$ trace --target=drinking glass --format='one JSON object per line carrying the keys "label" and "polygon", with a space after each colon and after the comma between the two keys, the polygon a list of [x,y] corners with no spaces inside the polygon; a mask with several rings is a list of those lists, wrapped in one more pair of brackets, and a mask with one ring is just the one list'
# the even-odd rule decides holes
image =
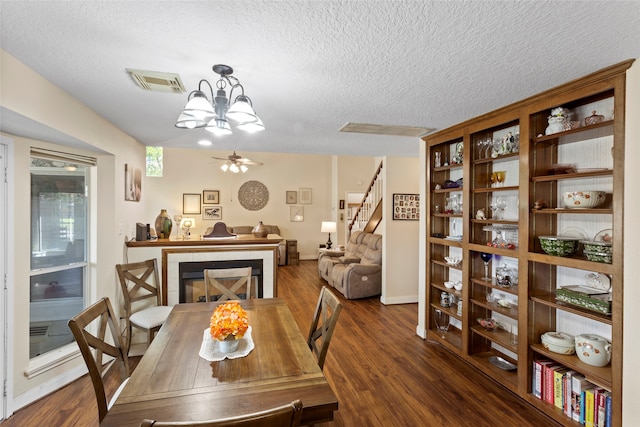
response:
{"label": "drinking glass", "polygon": [[497,182],[497,172],[492,172],[490,176],[491,187],[495,187]]}
{"label": "drinking glass", "polygon": [[496,171],[496,179],[498,183],[498,186],[503,187],[506,176],[506,171]]}
{"label": "drinking glass", "polygon": [[183,216],[180,214],[176,214],[175,216],[174,214],[174,219],[176,226],[176,238],[177,240],[180,236],[180,224],[182,220]]}
{"label": "drinking glass", "polygon": [[504,213],[506,209],[507,205],[507,203],[505,199],[501,197],[498,197],[495,203],[497,210],[497,216],[500,220],[504,219]]}
{"label": "drinking glass", "polygon": [[445,338],[449,328],[450,320],[449,315],[441,310],[434,310],[434,320],[436,327],[442,338]]}
{"label": "drinking glass", "polygon": [[491,281],[492,279],[489,275],[488,266],[489,268],[489,262],[490,262],[492,258],[492,254],[483,252],[480,255],[482,260],[484,264],[484,277],[482,277],[482,280],[487,281]]}

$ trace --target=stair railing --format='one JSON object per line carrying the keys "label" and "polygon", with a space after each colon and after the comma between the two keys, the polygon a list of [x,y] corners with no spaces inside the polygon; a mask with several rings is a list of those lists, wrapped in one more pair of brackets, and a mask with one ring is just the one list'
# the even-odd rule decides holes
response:
{"label": "stair railing", "polygon": [[383,165],[382,161],[381,161],[367,189],[359,206],[357,207],[353,216],[349,221],[347,240],[350,236],[352,231],[364,230],[381,200],[383,193],[381,173]]}

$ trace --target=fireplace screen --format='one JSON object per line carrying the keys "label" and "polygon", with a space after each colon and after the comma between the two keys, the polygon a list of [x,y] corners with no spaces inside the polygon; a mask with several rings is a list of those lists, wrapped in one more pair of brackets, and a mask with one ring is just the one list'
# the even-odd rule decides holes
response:
{"label": "fireplace screen", "polygon": [[[192,262],[179,262],[179,303],[196,302],[205,302],[205,293],[204,270],[209,269],[222,269],[244,267],[252,267],[252,284],[254,291],[251,292],[259,298],[263,298],[263,260],[259,259],[253,260],[234,260],[214,261]],[[218,296],[212,295],[210,300],[215,301]]]}

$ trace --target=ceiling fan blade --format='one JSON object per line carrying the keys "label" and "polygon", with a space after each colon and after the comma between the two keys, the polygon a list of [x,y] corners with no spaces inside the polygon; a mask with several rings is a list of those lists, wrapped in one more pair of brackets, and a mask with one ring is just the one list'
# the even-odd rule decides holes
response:
{"label": "ceiling fan blade", "polygon": [[222,161],[229,161],[229,160],[228,156],[227,158],[216,157],[212,156],[212,159],[214,159]]}
{"label": "ceiling fan blade", "polygon": [[237,163],[247,165],[260,166],[264,164],[261,162],[253,161],[247,158],[241,158],[243,159],[238,159]]}

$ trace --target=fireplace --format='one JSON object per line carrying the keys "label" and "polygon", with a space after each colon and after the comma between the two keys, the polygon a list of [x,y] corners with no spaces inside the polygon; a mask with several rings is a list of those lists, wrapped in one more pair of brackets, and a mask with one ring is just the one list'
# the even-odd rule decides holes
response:
{"label": "fireplace", "polygon": [[244,267],[252,267],[252,285],[257,291],[257,298],[263,298],[263,259],[240,259],[238,260],[224,260],[189,262],[178,262],[179,270],[178,280],[179,290],[179,303],[204,301],[204,269],[222,269]]}

